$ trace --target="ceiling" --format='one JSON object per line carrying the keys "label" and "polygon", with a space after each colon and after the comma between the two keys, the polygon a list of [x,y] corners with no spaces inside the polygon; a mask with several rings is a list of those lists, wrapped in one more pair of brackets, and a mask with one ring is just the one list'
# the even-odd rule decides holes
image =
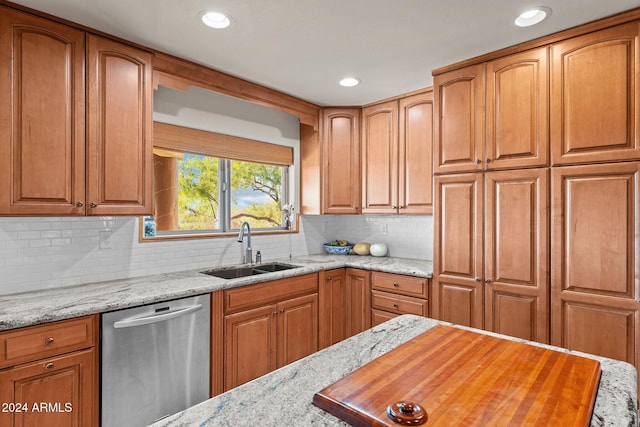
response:
{"label": "ceiling", "polygon": [[[122,38],[166,52],[307,100],[322,106],[362,105],[432,85],[430,70],[640,6],[640,0],[441,0],[242,0],[17,0],[16,3],[49,13]],[[530,6],[549,6],[553,12],[550,18],[534,27],[518,28],[513,23],[516,16]],[[206,9],[222,11],[231,15],[234,24],[227,30],[211,30],[200,23],[198,13]],[[362,81],[358,87],[342,88],[336,82],[345,75],[357,76]]]}

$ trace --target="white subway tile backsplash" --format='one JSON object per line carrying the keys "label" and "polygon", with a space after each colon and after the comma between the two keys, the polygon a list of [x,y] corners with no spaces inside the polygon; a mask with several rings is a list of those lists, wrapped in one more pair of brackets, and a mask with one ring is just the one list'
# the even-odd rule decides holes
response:
{"label": "white subway tile backsplash", "polygon": [[[0,294],[6,294],[133,277],[191,269],[201,269],[240,262],[242,248],[233,236],[226,238],[149,242],[139,243],[138,238],[138,217],[29,217],[25,218],[0,218]],[[395,216],[313,215],[300,217],[300,233],[283,235],[253,236],[252,243],[254,253],[260,249],[264,261],[276,258],[322,253],[322,244],[338,237],[352,241],[387,242],[392,256],[432,259],[433,222],[431,216]],[[99,249],[99,237],[102,230],[110,230],[111,249]]]}

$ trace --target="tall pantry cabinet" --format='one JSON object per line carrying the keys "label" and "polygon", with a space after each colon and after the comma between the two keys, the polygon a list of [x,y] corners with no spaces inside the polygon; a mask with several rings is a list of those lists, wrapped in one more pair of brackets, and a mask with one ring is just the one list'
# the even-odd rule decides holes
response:
{"label": "tall pantry cabinet", "polygon": [[613,23],[594,25],[553,36],[546,45],[543,39],[522,45],[519,53],[512,48],[480,58],[481,63],[465,62],[461,68],[449,67],[434,72],[436,120],[434,124],[435,222],[433,314],[436,318],[627,361],[638,366],[640,311],[640,151],[638,97],[639,79],[639,22],[624,22],[624,16]]}
{"label": "tall pantry cabinet", "polygon": [[548,342],[548,170],[547,166],[548,138],[545,126],[548,108],[548,51],[545,47],[435,75],[435,142],[434,146],[435,196],[435,228],[433,314],[436,318],[541,342]]}
{"label": "tall pantry cabinet", "polygon": [[626,361],[639,366],[638,349],[640,318],[639,200],[640,152],[638,97],[640,69],[637,54],[639,47],[639,22],[633,22],[561,41],[551,46],[552,68],[551,114],[550,118],[552,145],[552,217],[551,332],[552,344]]}

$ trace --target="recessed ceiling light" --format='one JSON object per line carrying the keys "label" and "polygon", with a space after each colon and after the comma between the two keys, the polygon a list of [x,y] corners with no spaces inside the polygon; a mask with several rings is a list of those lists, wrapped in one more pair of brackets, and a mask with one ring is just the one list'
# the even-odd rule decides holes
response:
{"label": "recessed ceiling light", "polygon": [[344,87],[350,87],[357,86],[360,82],[361,81],[357,78],[353,77],[344,77],[346,78],[342,78],[339,82],[340,85]]}
{"label": "recessed ceiling light", "polygon": [[223,13],[215,11],[204,11],[199,14],[200,18],[205,25],[211,28],[218,29],[224,29],[230,26],[231,20],[229,16]]}
{"label": "recessed ceiling light", "polygon": [[520,27],[526,27],[534,25],[539,23],[551,15],[552,10],[547,7],[538,7],[524,12],[515,19],[515,24]]}

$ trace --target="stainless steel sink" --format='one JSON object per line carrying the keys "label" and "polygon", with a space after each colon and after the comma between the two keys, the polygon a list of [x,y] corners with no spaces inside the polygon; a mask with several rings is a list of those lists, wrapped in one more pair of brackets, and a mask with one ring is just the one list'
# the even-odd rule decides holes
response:
{"label": "stainless steel sink", "polygon": [[250,266],[245,265],[236,267],[224,267],[202,271],[201,273],[225,279],[231,279],[269,273],[297,268],[299,268],[299,266],[292,265],[274,262],[274,263],[257,264]]}

